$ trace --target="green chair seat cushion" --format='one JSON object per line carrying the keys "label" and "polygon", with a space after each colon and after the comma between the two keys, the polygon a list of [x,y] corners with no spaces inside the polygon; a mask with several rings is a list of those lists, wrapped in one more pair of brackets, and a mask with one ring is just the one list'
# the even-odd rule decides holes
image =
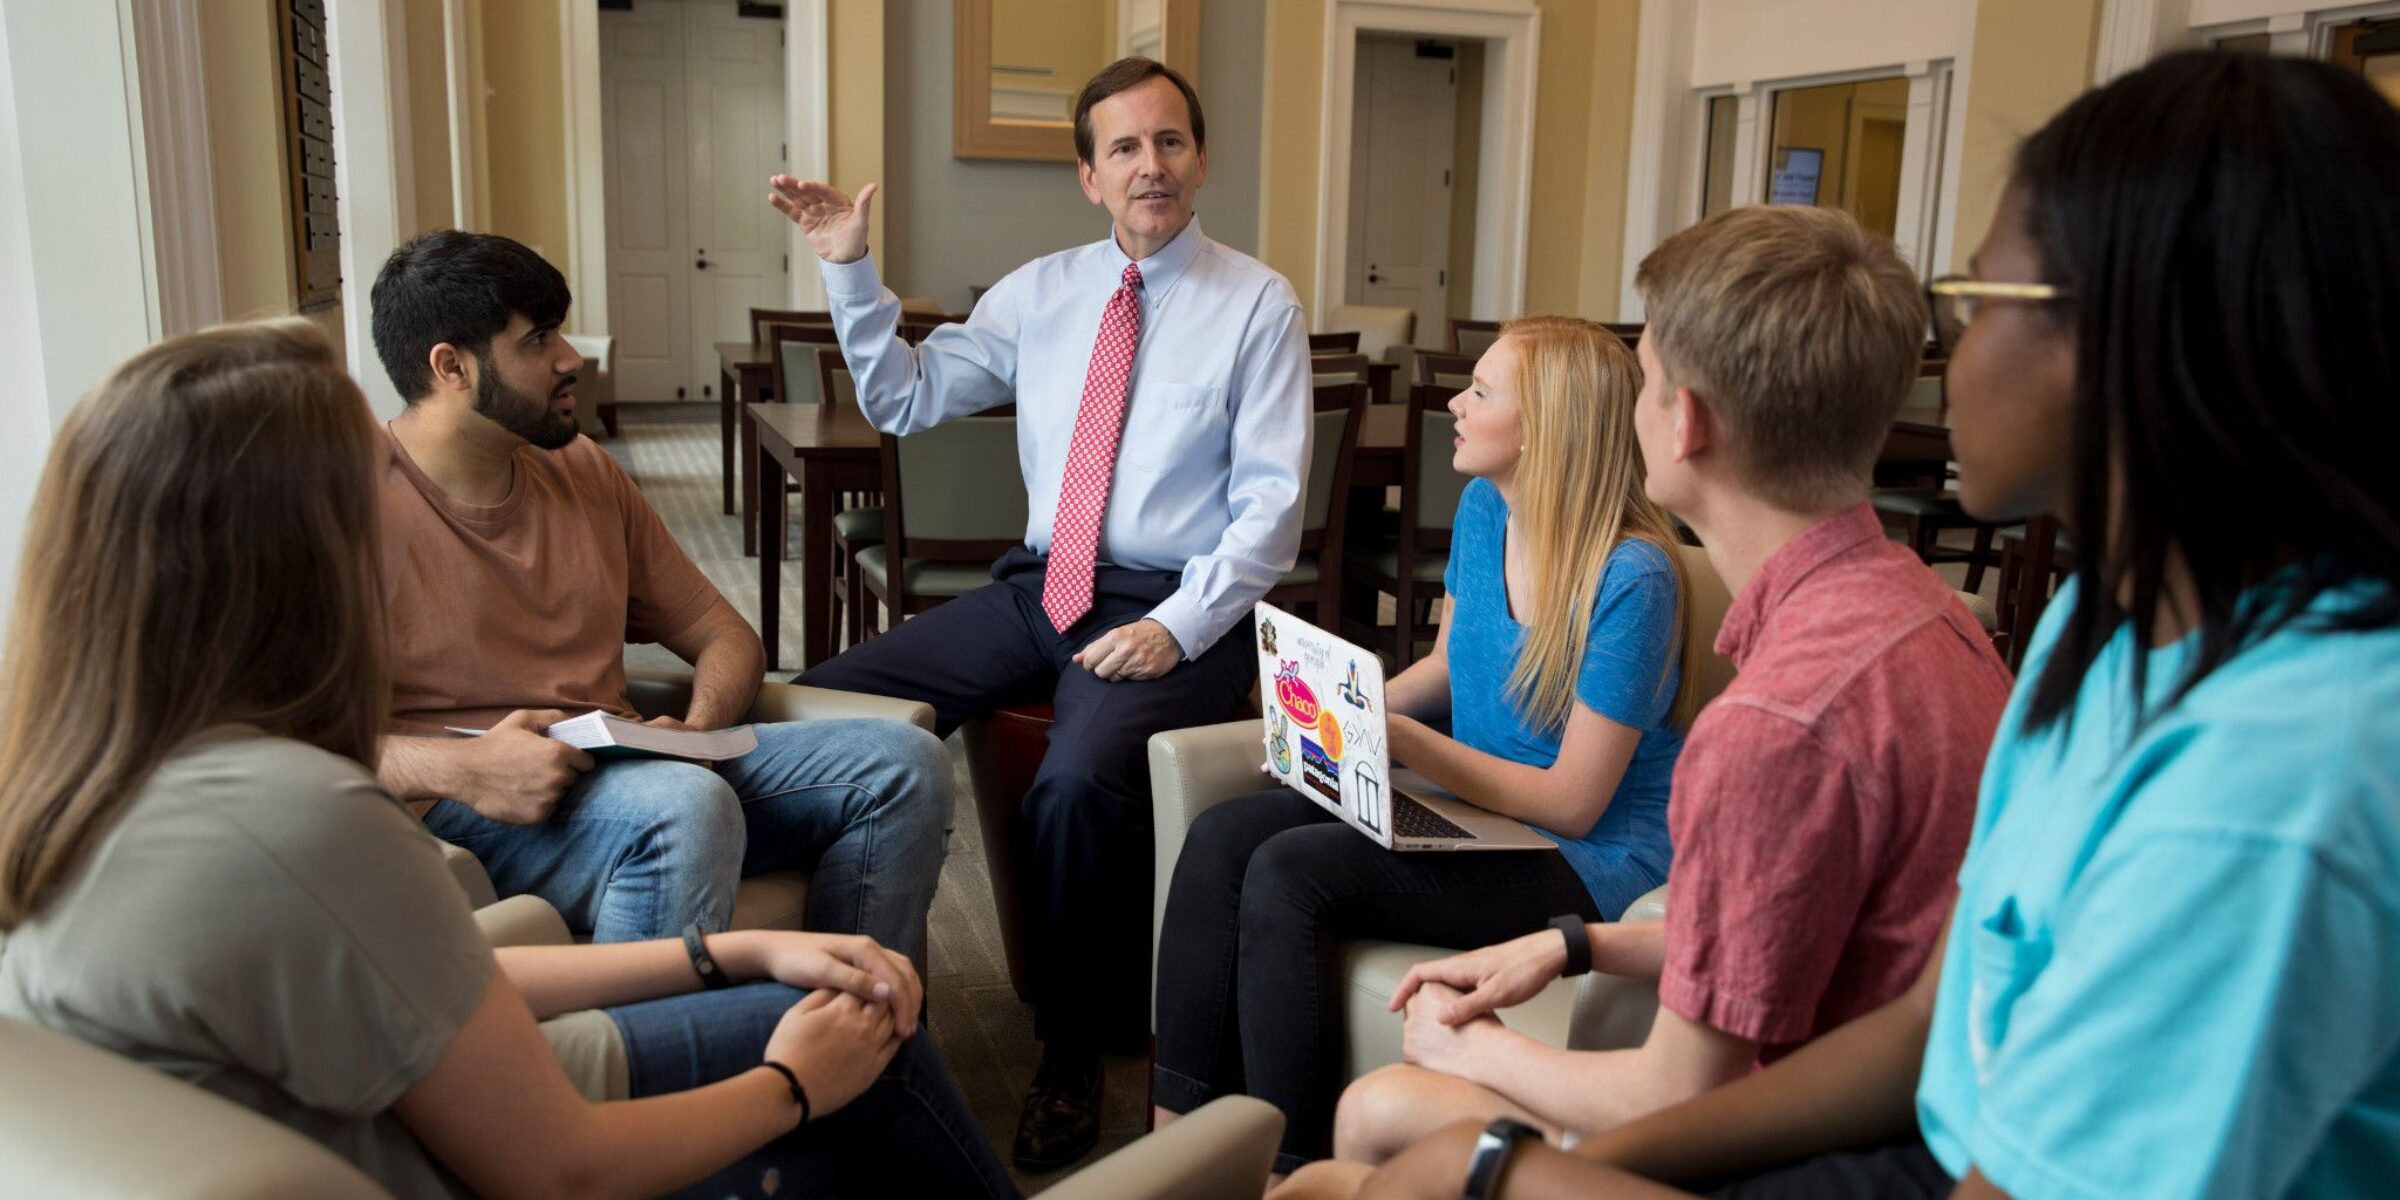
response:
{"label": "green chair seat cushion", "polygon": [[[1345,562],[1351,570],[1365,572],[1374,577],[1393,579],[1399,578],[1399,552],[1397,546],[1387,545],[1369,549],[1353,550],[1346,555]],[[1420,552],[1414,565],[1413,577],[1415,581],[1441,584],[1446,571],[1447,561],[1446,552]]]}
{"label": "green chair seat cushion", "polygon": [[1322,577],[1319,555],[1313,552],[1303,552],[1298,557],[1293,568],[1280,578],[1276,587],[1310,586],[1320,582]]}
{"label": "green chair seat cushion", "polygon": [[880,543],[885,535],[884,509],[880,506],[862,506],[841,511],[834,516],[832,526],[837,536],[847,543],[854,545]]}
{"label": "green chair seat cushion", "polygon": [[[904,560],[902,564],[903,578],[908,593],[913,596],[952,598],[966,594],[992,582],[988,563],[927,560]],[[889,546],[878,544],[860,549],[855,557],[862,578],[883,594],[889,594]]]}

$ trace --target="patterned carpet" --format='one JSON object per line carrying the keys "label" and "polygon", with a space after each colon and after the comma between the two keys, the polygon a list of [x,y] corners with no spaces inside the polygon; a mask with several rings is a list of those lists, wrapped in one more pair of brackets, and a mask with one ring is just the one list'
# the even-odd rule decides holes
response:
{"label": "patterned carpet", "polygon": [[[1006,1160],[1023,1094],[1038,1058],[1030,1009],[1017,999],[1009,983],[983,848],[962,761],[958,778],[959,803],[950,848],[930,920],[928,989],[931,1028],[936,1044],[994,1147]],[[721,450],[717,411],[713,404],[622,405],[619,437],[599,440],[628,470],[680,543],[735,607],[756,625],[760,582],[756,559],[742,556],[739,519],[722,513]],[[1112,1058],[1108,1065],[1100,1147],[1093,1159],[1134,1139],[1148,1127],[1148,1063],[1143,1058]],[[772,675],[783,679],[796,662],[801,598],[797,565],[787,560],[781,606],[786,670]],[[627,662],[632,667],[680,667],[681,662],[657,646],[628,647]],[[1058,1179],[1058,1175],[1019,1175],[1028,1193]]]}

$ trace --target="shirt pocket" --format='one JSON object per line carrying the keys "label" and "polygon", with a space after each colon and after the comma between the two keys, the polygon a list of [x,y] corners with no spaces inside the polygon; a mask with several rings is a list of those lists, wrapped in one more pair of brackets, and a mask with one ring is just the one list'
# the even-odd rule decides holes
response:
{"label": "shirt pocket", "polygon": [[1969,939],[1971,993],[1968,1008],[1970,1048],[1979,1084],[1988,1084],[1990,1059],[2006,1041],[2012,1011],[2051,960],[2053,946],[2047,930],[2028,930],[2014,896],[2004,897],[1995,911],[1977,921]]}
{"label": "shirt pocket", "polygon": [[1223,385],[1152,383],[1138,385],[1122,436],[1119,459],[1121,467],[1156,475],[1185,463],[1218,463],[1226,458],[1230,420],[1225,401],[1227,390]]}

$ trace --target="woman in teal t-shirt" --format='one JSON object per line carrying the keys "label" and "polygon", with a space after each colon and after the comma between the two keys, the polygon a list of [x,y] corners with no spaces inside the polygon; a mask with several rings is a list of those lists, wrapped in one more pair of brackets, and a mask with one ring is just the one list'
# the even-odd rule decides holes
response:
{"label": "woman in teal t-shirt", "polygon": [[[2400,113],[2358,77],[2319,62],[2194,52],[2163,59],[2077,101],[2026,142],[1970,278],[1933,283],[1964,506],[1990,521],[2053,514],[2074,537],[2083,565],[2046,611],[1991,752],[1957,906],[1942,947],[1910,993],[1756,1075],[1593,1140],[1570,1156],[1528,1145],[1509,1166],[1507,1197],[1662,1195],[1620,1170],[1725,1196],[2338,1197],[2389,1194],[2400,1174],[2400,477]],[[1450,1129],[1391,1162],[1381,1195],[1456,1193],[1477,1130]]]}
{"label": "woman in teal t-shirt", "polygon": [[1333,951],[1339,939],[1374,937],[1467,948],[1514,935],[1566,912],[1613,921],[1631,901],[1664,881],[1670,857],[1664,809],[1681,740],[1682,589],[1668,518],[1646,497],[1632,417],[1640,371],[1631,350],[1599,325],[1569,317],[1510,321],[1449,408],[1457,418],[1453,465],[1471,478],[1459,505],[1446,577],[1450,598],[1432,654],[1388,681],[1385,691],[1391,757],[1473,804],[1521,821],[1559,843],[1562,853],[1390,853],[1286,787],[1229,800],[1197,818],[1177,862],[1161,927],[1154,1096],[1164,1120],[1224,1093],[1243,1092],[1275,1102],[1288,1117],[1278,1171],[1329,1153],[1334,1105],[1344,1083]]}

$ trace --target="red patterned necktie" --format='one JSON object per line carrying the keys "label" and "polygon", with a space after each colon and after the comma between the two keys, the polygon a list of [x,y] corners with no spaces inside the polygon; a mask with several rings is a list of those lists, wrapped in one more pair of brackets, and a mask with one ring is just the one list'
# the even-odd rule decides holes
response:
{"label": "red patterned necktie", "polygon": [[1061,482],[1042,597],[1043,609],[1056,630],[1063,633],[1091,609],[1098,541],[1123,426],[1130,374],[1140,331],[1139,291],[1143,282],[1138,264],[1128,264],[1105,309],[1093,352]]}

